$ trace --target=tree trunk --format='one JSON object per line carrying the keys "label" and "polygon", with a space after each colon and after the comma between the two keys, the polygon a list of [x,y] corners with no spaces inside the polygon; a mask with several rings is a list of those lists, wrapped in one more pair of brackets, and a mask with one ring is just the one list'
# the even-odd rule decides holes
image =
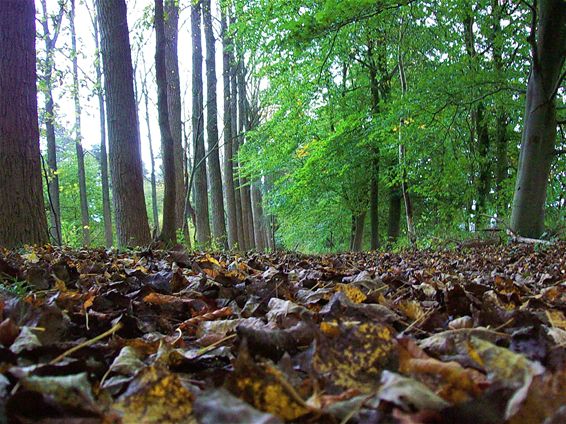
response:
{"label": "tree trunk", "polygon": [[[242,219],[244,230],[245,250],[255,249],[253,214],[252,211],[250,187],[248,180],[240,174],[240,184],[242,211]],[[245,140],[245,131],[247,130],[248,112],[246,105],[247,101],[246,84],[246,74],[243,57],[239,61],[237,78],[238,84],[238,91],[240,94],[238,98],[239,121],[238,143],[241,147]]]}
{"label": "tree trunk", "polygon": [[396,242],[399,236],[400,230],[401,202],[401,196],[399,187],[391,187],[389,190],[389,198],[388,221],[388,242],[392,243]]}
{"label": "tree trunk", "polygon": [[185,171],[183,159],[184,155],[182,131],[182,117],[181,96],[179,75],[178,52],[178,33],[179,11],[179,4],[178,0],[164,0],[165,22],[165,36],[166,40],[165,49],[165,64],[167,80],[167,96],[170,132],[173,139],[174,145],[175,185],[175,193],[176,199],[175,203],[176,223],[176,228],[181,229],[183,226],[183,219],[185,196],[185,183],[184,179]]}
{"label": "tree trunk", "polygon": [[169,245],[176,244],[176,230],[177,226],[176,215],[176,184],[175,173],[174,142],[171,132],[168,109],[168,101],[167,76],[165,62],[165,49],[166,42],[164,25],[163,4],[163,0],[155,0],[155,20],[156,42],[155,64],[156,68],[156,80],[158,92],[158,111],[163,168],[164,184],[163,221],[162,229],[159,237],[161,241]]}
{"label": "tree trunk", "polygon": [[231,44],[227,32],[227,17],[223,15],[221,19],[222,25],[223,49],[223,72],[224,94],[224,174],[226,202],[226,209],[228,236],[228,244],[230,249],[234,249],[238,241],[238,235],[234,183],[233,154],[233,142],[232,123],[230,107],[231,107],[231,95],[230,74],[231,70],[230,55]]}
{"label": "tree trunk", "polygon": [[226,230],[222,180],[219,151],[218,119],[217,88],[215,54],[215,38],[212,25],[211,0],[203,0],[203,15],[204,29],[206,44],[206,66],[207,88],[207,118],[208,164],[210,187],[210,195],[212,214],[212,231],[215,242],[223,249],[228,248]]}
{"label": "tree trunk", "polygon": [[78,62],[77,47],[75,25],[75,0],[71,0],[70,28],[71,30],[71,41],[72,45],[71,52],[73,71],[73,94],[75,110],[75,140],[77,160],[79,189],[80,195],[80,200],[81,218],[83,238],[83,245],[87,246],[90,245],[90,236],[89,215],[87,195],[84,156],[84,151],[82,145],[81,120],[81,109],[79,87]]}
{"label": "tree trunk", "polygon": [[48,242],[47,222],[44,205],[41,176],[36,80],[35,19],[35,6],[33,0],[5,0],[0,3],[0,200],[0,246],[12,248],[27,244],[42,244]]}
{"label": "tree trunk", "polygon": [[264,251],[266,248],[265,225],[265,220],[263,212],[262,203],[262,196],[260,188],[257,183],[253,183],[251,187],[251,194],[254,230],[254,238],[255,246],[258,251]]}
{"label": "tree trunk", "polygon": [[[471,113],[474,126],[474,131],[477,138],[478,165],[479,171],[476,186],[478,200],[476,206],[475,214],[476,228],[478,227],[482,218],[482,214],[486,213],[485,209],[490,188],[490,163],[488,155],[489,153],[490,142],[487,119],[485,115],[485,108],[482,102],[478,102]],[[470,72],[476,72],[477,68],[475,62],[477,55],[475,47],[475,39],[473,30],[474,26],[474,21],[472,13],[468,11],[463,19],[465,47],[471,62],[471,67]]]}
{"label": "tree trunk", "polygon": [[375,163],[371,178],[370,189],[370,223],[371,231],[370,246],[370,250],[375,250],[379,249],[379,216],[378,212],[379,196],[379,192],[377,176],[378,174],[379,165]]}
{"label": "tree trunk", "polygon": [[149,111],[148,102],[149,104],[147,83],[144,79],[142,87],[142,92],[144,97],[145,109],[145,118],[148,135],[148,142],[150,154],[151,168],[151,177],[150,175],[152,198],[152,211],[154,231],[155,235],[159,233],[159,218],[157,198],[157,189],[155,167],[155,158],[153,150],[152,136],[151,131],[151,123],[149,115]]}
{"label": "tree trunk", "polygon": [[203,60],[202,53],[201,20],[201,1],[191,4],[191,26],[193,53],[192,59],[193,69],[192,87],[193,105],[192,121],[193,135],[194,162],[196,167],[193,171],[195,173],[194,184],[194,200],[196,216],[196,228],[197,240],[201,247],[207,246],[211,240],[209,219],[207,174],[205,156],[204,127],[203,83],[202,70],[202,64]]}
{"label": "tree trunk", "polygon": [[[232,163],[236,165],[236,169],[234,170],[235,192],[236,219],[237,221],[237,235],[238,247],[241,251],[246,249],[244,234],[244,229],[242,215],[241,190],[239,176],[239,168],[237,158],[239,148],[238,125],[238,96],[242,94],[238,92],[237,68],[232,44],[232,50],[230,54],[231,72],[230,78],[231,84],[231,101],[230,108],[232,131]],[[231,19],[231,24],[233,24],[233,19]]]}
{"label": "tree trunk", "polygon": [[352,247],[352,251],[357,252],[361,251],[363,247],[363,237],[364,233],[365,221],[366,211],[363,212],[356,216],[355,216],[353,224],[354,224],[354,233]]}
{"label": "tree trunk", "polygon": [[101,32],[101,47],[107,104],[109,149],[110,165],[118,242],[119,246],[142,246],[150,242],[150,236],[143,187],[143,174],[133,84],[133,72],[125,0],[96,0]]}
{"label": "tree trunk", "polygon": [[106,143],[106,116],[104,98],[104,94],[102,88],[102,78],[101,61],[99,41],[99,29],[96,17],[93,22],[94,36],[96,51],[95,67],[97,88],[96,89],[99,105],[100,131],[101,140],[100,143],[100,155],[101,177],[102,191],[103,213],[105,240],[106,246],[109,247],[113,245],[113,237],[112,220],[110,200],[110,192],[108,170],[108,159]]}
{"label": "tree trunk", "polygon": [[[508,140],[507,131],[508,119],[503,106],[500,101],[495,100],[496,128],[495,132],[496,154],[496,170],[495,174],[497,199],[498,207],[504,206],[503,188],[503,184],[508,177],[508,155],[507,148]],[[504,83],[502,51],[501,41],[499,39],[501,36],[501,21],[505,6],[499,4],[499,0],[491,0],[493,22],[492,29],[492,37],[491,41],[495,74],[498,81]]]}
{"label": "tree trunk", "polygon": [[43,78],[45,85],[44,91],[45,101],[45,118],[47,149],[48,179],[49,208],[50,227],[49,231],[53,244],[62,245],[61,217],[59,187],[59,181],[57,161],[55,126],[55,116],[53,94],[53,85],[52,81],[53,73],[53,57],[57,39],[59,34],[64,9],[61,5],[59,14],[55,19],[53,33],[51,33],[49,25],[49,16],[47,9],[46,0],[41,1],[43,13],[42,23],[46,57],[44,67]]}
{"label": "tree trunk", "polygon": [[565,59],[564,47],[566,43],[566,17],[563,0],[539,0],[538,5],[538,13],[539,17],[538,28],[534,22],[530,39],[532,45],[533,61],[527,89],[526,106],[519,164],[512,209],[511,228],[517,234],[524,237],[539,238],[544,231],[544,222],[546,193],[554,151],[557,127],[555,99],[558,88],[565,75],[562,70]]}
{"label": "tree trunk", "polygon": [[[402,116],[399,126],[399,163],[401,170],[401,188],[405,206],[406,219],[407,225],[407,235],[410,243],[414,246],[416,243],[416,234],[414,226],[412,203],[408,189],[408,179],[405,160],[405,146],[402,137],[402,131],[404,123],[404,119]],[[407,91],[407,85],[403,59],[401,50],[402,40],[402,36],[401,34],[398,51],[398,59],[399,73],[401,85],[401,96],[404,97]]]}

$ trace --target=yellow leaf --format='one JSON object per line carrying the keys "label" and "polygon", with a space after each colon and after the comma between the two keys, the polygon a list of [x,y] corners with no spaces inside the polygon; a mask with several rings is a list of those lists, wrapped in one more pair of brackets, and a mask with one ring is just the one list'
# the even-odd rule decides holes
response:
{"label": "yellow leaf", "polygon": [[350,285],[338,283],[335,289],[338,292],[343,292],[348,298],[350,300],[355,303],[361,303],[365,301],[368,297],[357,287]]}

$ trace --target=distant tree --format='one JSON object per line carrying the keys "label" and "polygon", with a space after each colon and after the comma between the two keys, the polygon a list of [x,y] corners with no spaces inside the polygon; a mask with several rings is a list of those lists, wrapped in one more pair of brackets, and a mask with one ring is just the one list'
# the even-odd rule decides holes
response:
{"label": "distant tree", "polygon": [[176,199],[175,203],[177,228],[183,228],[184,205],[186,196],[185,189],[185,177],[184,154],[182,131],[182,113],[181,96],[179,75],[178,44],[179,0],[164,0],[165,32],[166,43],[165,46],[165,63],[167,79],[167,97],[170,129],[174,144],[175,180],[175,187]]}
{"label": "distant tree", "polygon": [[94,38],[96,51],[95,63],[96,81],[96,94],[98,99],[99,107],[100,137],[100,163],[102,191],[104,230],[106,246],[113,246],[113,231],[110,198],[110,191],[108,169],[108,161],[106,131],[106,112],[104,98],[104,92],[102,88],[102,60],[100,52],[100,36],[98,19],[95,14],[90,15],[92,20]]}
{"label": "distant tree", "polygon": [[41,21],[43,32],[42,36],[45,44],[45,58],[41,78],[43,82],[43,93],[45,97],[45,103],[44,118],[46,134],[47,148],[48,182],[50,230],[50,236],[54,243],[59,245],[62,243],[61,214],[59,190],[59,181],[57,161],[57,150],[55,134],[55,111],[53,95],[53,89],[54,55],[57,41],[60,33],[61,25],[65,10],[64,3],[60,3],[58,14],[52,19],[53,25],[52,29],[50,25],[50,16],[47,8],[47,4],[46,0],[41,0],[42,10],[42,14]]}
{"label": "distant tree", "polygon": [[176,243],[176,190],[174,148],[174,144],[169,120],[168,101],[167,79],[165,61],[165,36],[164,21],[163,0],[155,0],[155,18],[154,22],[156,35],[156,49],[155,58],[156,78],[158,93],[158,109],[159,123],[161,138],[161,147],[163,163],[164,190],[163,215],[163,223],[160,235],[160,239],[166,243],[171,244]]}
{"label": "distant tree", "polygon": [[0,200],[0,245],[10,248],[26,244],[42,244],[48,242],[47,222],[44,205],[41,176],[36,78],[35,19],[35,7],[34,0],[5,0],[0,3]]}
{"label": "distant tree", "polygon": [[222,10],[221,22],[222,26],[223,54],[223,73],[224,95],[223,111],[224,123],[224,132],[223,136],[224,144],[224,179],[225,185],[224,189],[225,195],[228,236],[228,240],[229,248],[234,249],[238,242],[238,228],[234,181],[233,146],[232,119],[231,108],[231,62],[230,55],[231,45],[228,30],[226,11]]}
{"label": "distant tree", "polygon": [[84,247],[90,245],[90,234],[89,213],[86,182],[84,158],[84,150],[82,144],[81,119],[81,108],[79,82],[78,55],[77,50],[77,43],[75,25],[75,15],[76,13],[75,0],[71,0],[70,26],[71,32],[71,54],[73,73],[73,97],[75,109],[75,125],[74,129],[75,135],[75,141],[78,169],[78,179],[80,194],[80,204],[82,224],[83,242]]}
{"label": "distant tree", "polygon": [[219,152],[218,117],[217,88],[215,54],[215,38],[212,23],[211,0],[203,0],[203,15],[204,29],[206,44],[206,70],[207,92],[207,122],[208,164],[210,187],[210,197],[212,213],[212,234],[215,242],[219,243],[222,248],[228,248],[227,241],[225,218],[225,212],[223,198],[223,188]]}
{"label": "distant tree", "polygon": [[194,173],[194,200],[196,216],[196,234],[198,243],[202,246],[208,245],[211,240],[210,226],[209,222],[208,193],[207,174],[205,156],[204,125],[203,83],[202,68],[203,61],[202,50],[201,21],[201,11],[202,5],[200,0],[191,5],[191,23],[192,45],[193,49],[192,58],[193,69],[192,86],[192,94],[193,102],[192,119],[194,162],[196,167],[193,171]]}
{"label": "distant tree", "polygon": [[109,151],[111,175],[118,241],[120,246],[131,246],[148,244],[150,240],[150,235],[143,189],[143,173],[133,85],[133,72],[125,0],[96,0],[101,33],[101,46],[108,117]]}

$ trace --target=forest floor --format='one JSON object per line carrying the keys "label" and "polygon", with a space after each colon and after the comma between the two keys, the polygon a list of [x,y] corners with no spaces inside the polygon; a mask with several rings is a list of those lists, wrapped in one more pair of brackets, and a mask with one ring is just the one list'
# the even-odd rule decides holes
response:
{"label": "forest floor", "polygon": [[119,253],[111,251],[45,248],[16,252],[0,250],[0,422],[24,422],[237,423],[452,423],[565,423],[566,415],[566,243],[540,247],[512,245],[471,249],[315,256],[286,253],[236,255],[154,251]]}

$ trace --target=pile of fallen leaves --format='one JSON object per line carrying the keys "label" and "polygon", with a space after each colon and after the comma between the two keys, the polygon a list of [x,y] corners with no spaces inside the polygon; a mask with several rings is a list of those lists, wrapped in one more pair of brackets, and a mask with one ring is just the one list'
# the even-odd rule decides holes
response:
{"label": "pile of fallen leaves", "polygon": [[314,257],[291,253],[235,255],[153,251],[126,253],[101,250],[70,250],[48,247],[17,252],[0,251],[0,421],[16,422],[145,423],[365,423],[388,422],[417,423],[566,423],[566,244],[543,248],[515,245],[474,250],[341,255]]}

